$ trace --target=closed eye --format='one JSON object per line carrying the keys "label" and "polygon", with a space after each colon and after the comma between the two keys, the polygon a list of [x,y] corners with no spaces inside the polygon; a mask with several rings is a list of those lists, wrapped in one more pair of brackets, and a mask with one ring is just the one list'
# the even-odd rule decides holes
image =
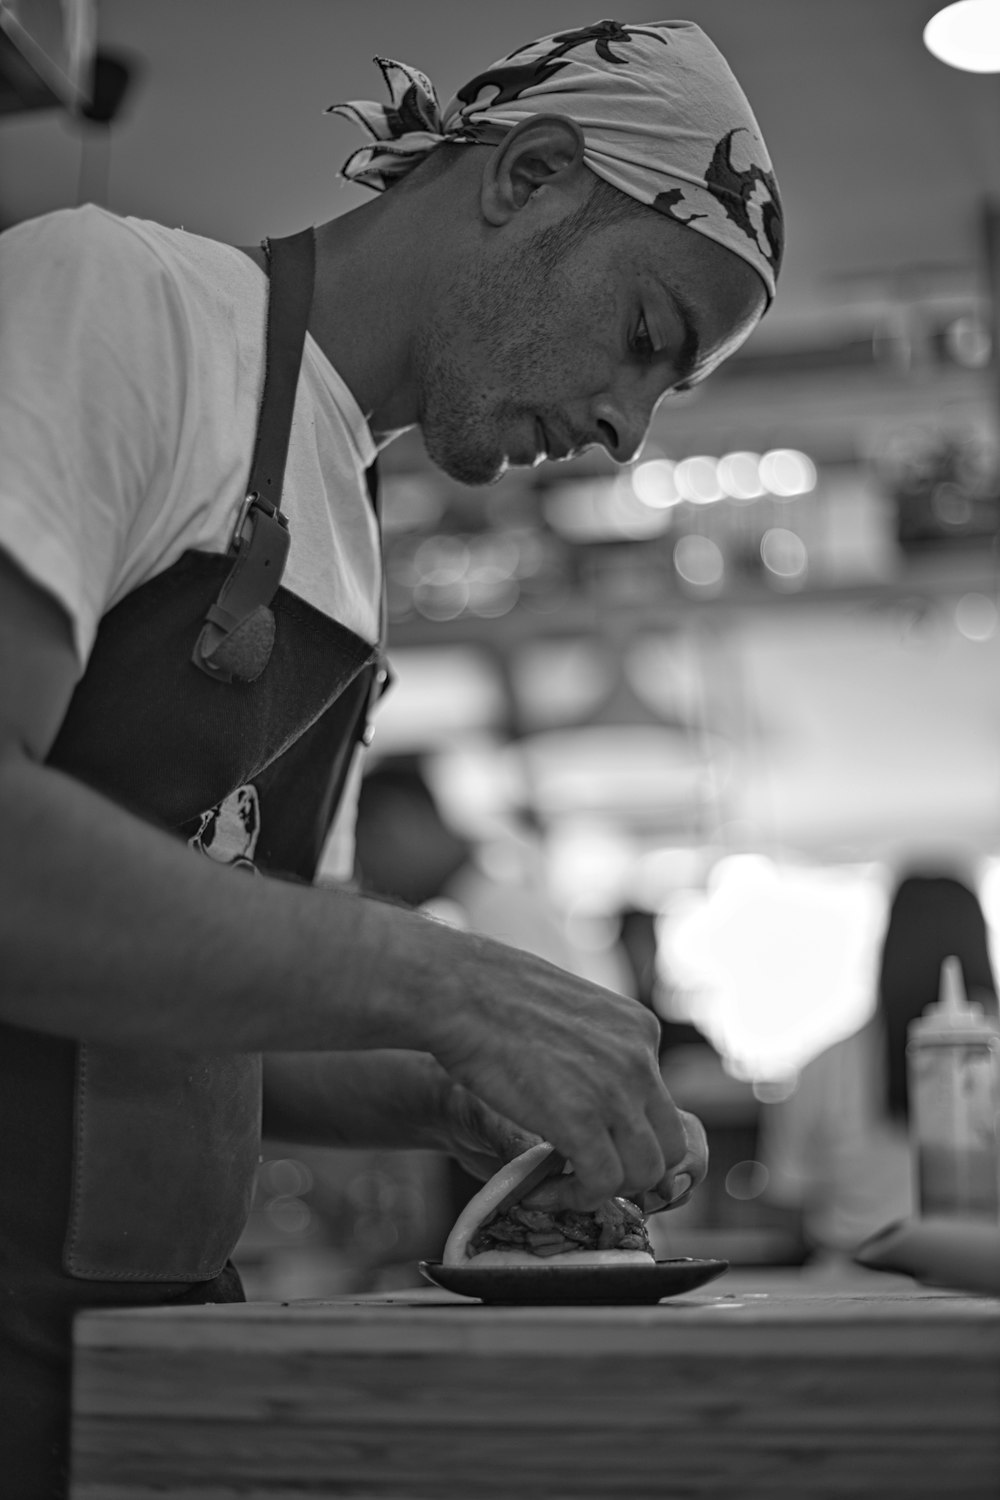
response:
{"label": "closed eye", "polygon": [[630,341],[630,346],[633,353],[644,359],[651,359],[657,352],[654,342],[647,325],[645,314],[640,314],[639,321]]}

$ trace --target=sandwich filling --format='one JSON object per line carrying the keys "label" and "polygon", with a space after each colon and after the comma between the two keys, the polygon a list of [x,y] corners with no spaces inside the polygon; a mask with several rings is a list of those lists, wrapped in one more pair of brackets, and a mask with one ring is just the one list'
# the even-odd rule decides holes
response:
{"label": "sandwich filling", "polygon": [[477,1229],[468,1246],[469,1256],[495,1251],[511,1251],[544,1258],[571,1252],[606,1251],[633,1251],[653,1255],[643,1213],[633,1202],[620,1197],[607,1200],[591,1213],[565,1209],[552,1211],[529,1207],[519,1202],[487,1218]]}

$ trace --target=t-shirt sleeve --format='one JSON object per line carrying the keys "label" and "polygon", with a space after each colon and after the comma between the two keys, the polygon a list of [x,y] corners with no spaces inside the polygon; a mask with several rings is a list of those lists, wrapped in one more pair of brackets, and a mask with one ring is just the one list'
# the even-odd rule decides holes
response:
{"label": "t-shirt sleeve", "polygon": [[0,544],[33,581],[53,595],[69,615],[81,664],[87,661],[100,619],[114,593],[132,525],[142,504],[169,473],[182,401],[184,325],[167,276],[156,257],[123,221],[99,208],[65,210],[14,227],[0,237]]}

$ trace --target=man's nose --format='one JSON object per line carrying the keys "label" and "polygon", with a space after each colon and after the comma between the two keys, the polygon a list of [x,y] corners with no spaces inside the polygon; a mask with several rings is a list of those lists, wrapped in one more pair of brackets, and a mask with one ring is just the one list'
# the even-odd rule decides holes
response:
{"label": "man's nose", "polygon": [[643,398],[633,391],[628,397],[611,395],[601,398],[594,406],[592,415],[600,440],[616,463],[625,464],[631,462],[639,452],[649,427],[655,402]]}

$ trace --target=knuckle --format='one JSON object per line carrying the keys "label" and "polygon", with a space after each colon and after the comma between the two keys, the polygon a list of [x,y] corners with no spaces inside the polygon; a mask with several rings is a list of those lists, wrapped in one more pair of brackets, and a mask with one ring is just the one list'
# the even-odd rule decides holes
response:
{"label": "knuckle", "polygon": [[654,1138],[636,1141],[630,1149],[623,1146],[621,1150],[622,1162],[624,1170],[624,1187],[641,1191],[652,1187],[663,1179],[666,1169],[663,1156]]}
{"label": "knuckle", "polygon": [[573,1168],[573,1181],[569,1186],[568,1191],[574,1202],[580,1209],[593,1209],[606,1199],[615,1195],[621,1184],[621,1167],[610,1147],[604,1148],[599,1144],[588,1143],[570,1157]]}
{"label": "knuckle", "polygon": [[658,1048],[660,1033],[660,1024],[654,1013],[646,1006],[637,1001],[630,1001],[632,1026],[636,1043],[636,1055],[646,1060],[651,1050],[654,1056]]}

